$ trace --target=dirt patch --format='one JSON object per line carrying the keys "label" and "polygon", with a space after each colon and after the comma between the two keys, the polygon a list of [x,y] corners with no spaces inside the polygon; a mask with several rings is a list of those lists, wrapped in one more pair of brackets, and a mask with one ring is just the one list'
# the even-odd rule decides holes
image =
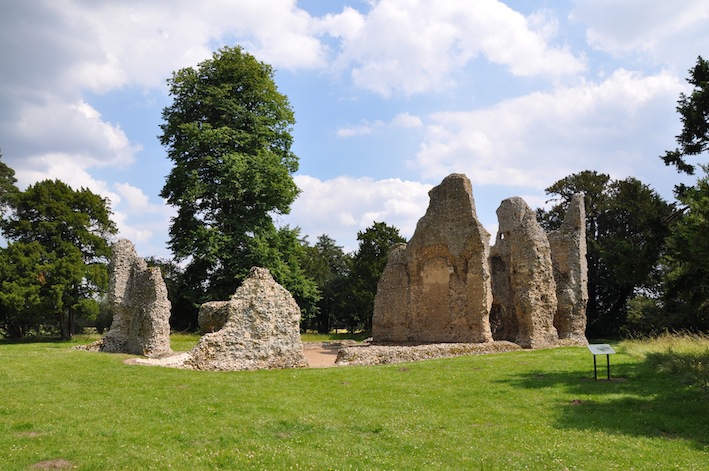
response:
{"label": "dirt patch", "polygon": [[74,467],[72,463],[66,460],[62,459],[57,459],[51,460],[41,462],[36,464],[31,467],[31,469],[39,469],[43,470],[52,469],[73,469]]}
{"label": "dirt patch", "polygon": [[319,347],[308,347],[303,350],[305,356],[308,362],[308,366],[312,368],[318,368],[331,367],[335,366],[335,361],[336,361],[339,349]]}

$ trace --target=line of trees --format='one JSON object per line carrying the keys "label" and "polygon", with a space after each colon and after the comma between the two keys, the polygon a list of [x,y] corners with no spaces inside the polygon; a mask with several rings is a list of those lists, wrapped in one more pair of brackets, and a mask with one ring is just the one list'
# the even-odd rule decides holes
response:
{"label": "line of trees", "polygon": [[[299,191],[291,175],[298,170],[298,158],[291,150],[294,115],[287,97],[277,90],[272,69],[238,47],[221,49],[196,67],[178,70],[168,81],[173,102],[164,109],[161,140],[173,165],[160,195],[178,210],[170,228],[169,244],[174,260],[148,260],[162,268],[173,307],[171,323],[175,330],[196,330],[198,308],[204,301],[228,299],[252,266],[264,266],[293,294],[302,310],[302,329],[328,332],[335,328],[369,331],[377,282],[384,268],[391,245],[405,241],[396,228],[379,221],[358,234],[359,248],[349,254],[323,233],[312,246],[297,228],[275,226],[274,217],[288,212]],[[709,165],[698,164],[704,173],[695,186],[677,186],[677,202],[667,203],[653,189],[634,178],[616,180],[591,170],[564,177],[545,190],[555,204],[547,210],[538,209],[538,220],[549,230],[559,226],[572,195],[582,190],[586,195],[589,280],[588,333],[590,337],[656,333],[670,328],[709,332],[709,191]],[[86,189],[74,190],[59,180],[39,182],[22,191],[17,189],[13,170],[0,161],[0,229],[8,244],[0,250],[0,337],[58,334],[67,339],[84,324],[106,323],[104,298],[111,237],[116,233],[108,201]],[[700,57],[687,80],[694,88],[690,95],[681,94],[677,108],[684,126],[676,149],[661,157],[682,172],[693,174],[697,167],[687,159],[705,155],[709,146],[709,64]]]}

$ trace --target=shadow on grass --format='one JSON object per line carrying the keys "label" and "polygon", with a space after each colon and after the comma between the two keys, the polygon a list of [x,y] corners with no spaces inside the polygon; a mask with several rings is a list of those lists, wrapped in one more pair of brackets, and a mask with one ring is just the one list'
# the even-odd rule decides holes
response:
{"label": "shadow on grass", "polygon": [[709,392],[684,371],[668,370],[657,365],[668,364],[686,364],[690,361],[681,354],[669,352],[664,359],[649,355],[644,361],[613,366],[611,380],[606,379],[606,364],[599,365],[599,380],[594,380],[592,366],[588,372],[533,372],[505,382],[516,387],[528,389],[554,388],[558,390],[564,398],[558,403],[557,428],[588,431],[601,431],[612,434],[623,434],[668,440],[684,439],[700,450],[709,452]]}
{"label": "shadow on grass", "polygon": [[15,345],[30,344],[41,343],[64,344],[70,344],[74,340],[65,340],[58,337],[27,337],[25,338],[14,339],[12,338],[0,339],[0,345]]}

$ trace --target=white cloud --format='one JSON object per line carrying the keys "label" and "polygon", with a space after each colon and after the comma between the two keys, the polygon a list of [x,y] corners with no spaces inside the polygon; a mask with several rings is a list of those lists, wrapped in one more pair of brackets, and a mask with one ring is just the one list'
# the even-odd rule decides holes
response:
{"label": "white cloud", "polygon": [[356,235],[376,222],[384,222],[398,228],[403,236],[408,238],[412,235],[417,221],[423,216],[428,205],[428,195],[431,185],[412,181],[405,181],[398,179],[375,180],[371,178],[354,178],[343,176],[328,180],[321,180],[307,175],[298,175],[294,178],[302,193],[292,206],[291,214],[283,222],[301,228],[304,235],[309,235],[312,243],[320,234],[326,234],[343,245],[347,251],[353,251],[357,249]]}
{"label": "white cloud", "polygon": [[555,29],[555,20],[547,15],[536,14],[529,19],[496,0],[484,0],[472,3],[453,0],[430,2],[411,0],[382,0],[372,4],[371,10],[364,15],[347,9],[341,14],[347,18],[327,17],[327,32],[341,39],[342,51],[337,60],[341,67],[352,66],[352,79],[357,86],[388,97],[392,93],[407,95],[445,89],[453,84],[452,74],[480,55],[493,63],[505,66],[515,75],[553,77],[574,76],[584,69],[583,63],[567,50],[548,44]]}
{"label": "white cloud", "polygon": [[636,52],[646,54],[650,59],[685,70],[691,66],[697,57],[709,48],[709,3],[704,0],[678,0],[671,2],[664,0],[583,0],[578,2],[571,14],[572,20],[587,26],[587,40],[592,47],[619,55]]}
{"label": "white cloud", "polygon": [[422,120],[417,116],[412,115],[408,113],[400,113],[394,117],[391,123],[392,126],[400,128],[418,128],[423,126]]}
{"label": "white cloud", "polygon": [[674,110],[677,96],[682,86],[676,78],[666,73],[650,76],[620,70],[601,83],[587,83],[577,87],[563,88],[550,93],[536,93],[503,102],[491,108],[466,112],[440,112],[430,116],[425,140],[411,165],[429,178],[441,178],[452,172],[468,173],[475,184],[543,188],[566,175],[588,169],[610,172],[615,176],[625,176],[643,172],[661,162],[658,157],[676,134]]}

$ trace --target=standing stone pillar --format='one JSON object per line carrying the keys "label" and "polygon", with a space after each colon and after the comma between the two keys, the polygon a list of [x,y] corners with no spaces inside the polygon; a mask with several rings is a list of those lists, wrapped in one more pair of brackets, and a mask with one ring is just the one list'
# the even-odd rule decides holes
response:
{"label": "standing stone pillar", "polygon": [[492,254],[503,267],[505,279],[497,282],[509,287],[508,291],[494,292],[495,303],[509,310],[513,308],[517,321],[516,343],[527,348],[541,348],[554,345],[557,339],[557,332],[553,324],[557,308],[556,285],[554,281],[550,247],[546,234],[536,220],[536,215],[520,197],[514,197],[503,201],[497,211],[499,226],[497,239]]}
{"label": "standing stone pillar", "polygon": [[554,321],[560,339],[572,339],[583,345],[588,344],[585,334],[587,317],[586,310],[588,299],[588,281],[586,251],[586,223],[584,199],[583,194],[577,194],[572,197],[567,214],[559,230],[553,231],[548,234],[551,251],[558,305]]}
{"label": "standing stone pillar", "polygon": [[150,356],[162,356],[172,353],[170,346],[170,330],[169,321],[171,305],[168,299],[167,290],[159,268],[155,267],[149,268],[144,260],[138,256],[132,243],[124,238],[113,244],[112,258],[109,267],[109,283],[108,300],[113,312],[113,320],[109,331],[100,342],[99,350],[110,353],[125,353]]}

